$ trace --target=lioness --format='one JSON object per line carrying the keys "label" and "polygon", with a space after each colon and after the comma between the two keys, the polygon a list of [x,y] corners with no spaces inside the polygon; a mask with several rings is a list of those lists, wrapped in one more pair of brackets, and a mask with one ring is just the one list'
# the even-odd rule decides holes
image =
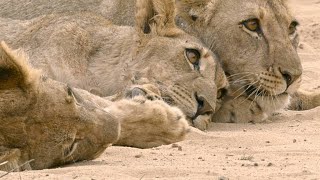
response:
{"label": "lioness", "polygon": [[[206,117],[216,109],[217,92],[220,99],[227,84],[225,76],[221,67],[214,59],[212,52],[205,47],[197,38],[189,35],[176,27],[175,22],[175,7],[174,2],[164,2],[143,1],[143,3],[137,1],[138,9],[136,16],[136,27],[121,27],[113,25],[102,17],[90,13],[70,14],[53,14],[26,21],[13,21],[9,19],[1,19],[0,37],[15,48],[22,48],[29,54],[32,65],[45,71],[48,76],[58,81],[68,83],[73,86],[87,90],[97,95],[105,97],[119,93],[119,97],[123,97],[125,90],[134,85],[152,84],[159,89],[159,94],[168,104],[177,106],[184,112],[191,123],[198,123],[197,118],[204,119],[202,115]],[[147,91],[139,86],[142,92]]]}
{"label": "lioness", "polygon": [[0,159],[0,170],[8,171],[13,170],[38,169],[48,168],[68,163],[93,159],[97,157],[111,144],[148,148],[183,140],[189,128],[184,115],[178,108],[172,107],[160,100],[149,101],[141,97],[112,102],[94,95],[84,90],[73,88],[66,84],[51,79],[43,75],[38,71],[29,66],[24,55],[11,50],[2,42],[0,46]]}
{"label": "lioness", "polygon": [[[320,96],[318,92],[313,94],[297,91],[300,83],[302,70],[299,58],[296,52],[299,36],[296,30],[298,23],[290,12],[286,0],[250,0],[246,1],[236,0],[176,0],[178,15],[176,19],[178,25],[188,32],[200,38],[218,57],[231,82],[230,90],[227,97],[223,98],[224,106],[213,116],[214,121],[223,122],[259,122],[264,120],[272,113],[277,110],[288,106],[290,95],[292,98],[289,108],[299,110],[310,109],[320,104]],[[26,7],[21,5],[16,5],[17,11],[12,11],[10,3],[14,3],[14,0],[4,0],[1,5],[0,15],[11,18],[18,19],[56,12],[65,12],[69,10],[80,11],[93,11],[112,19],[116,24],[134,24],[132,7],[136,0],[92,0],[89,5],[84,2],[70,2],[65,0],[49,1],[34,1]],[[49,8],[34,8],[41,5]]]}
{"label": "lioness", "polygon": [[[222,97],[223,90],[228,83],[222,69],[212,54],[198,39],[187,34],[175,26],[175,9],[173,0],[155,0],[151,1],[139,0],[137,4],[137,21],[136,28],[115,26],[100,16],[85,13],[72,15],[66,14],[50,15],[26,21],[14,21],[7,19],[0,19],[0,37],[14,47],[22,47],[30,57],[29,62],[34,66],[43,70],[43,76],[27,64],[23,56],[19,56],[2,42],[0,49],[0,107],[1,112],[0,135],[0,163],[6,164],[0,168],[6,170],[17,168],[26,161],[34,160],[20,169],[41,169],[81,160],[95,158],[110,144],[148,148],[182,140],[189,128],[184,116],[201,127],[206,126],[208,119],[215,109],[217,100]],[[94,95],[89,92],[105,96],[116,94],[112,99],[130,98],[112,102]],[[178,106],[180,110],[167,104]]]}

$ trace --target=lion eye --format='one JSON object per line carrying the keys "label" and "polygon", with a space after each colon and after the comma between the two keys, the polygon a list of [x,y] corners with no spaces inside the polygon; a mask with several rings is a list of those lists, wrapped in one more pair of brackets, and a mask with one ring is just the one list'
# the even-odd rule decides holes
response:
{"label": "lion eye", "polygon": [[221,89],[219,89],[217,93],[217,99],[220,99],[226,95],[227,95],[227,89],[223,88]]}
{"label": "lion eye", "polygon": [[296,21],[294,21],[290,24],[289,29],[289,35],[291,35],[295,34],[295,33],[297,29],[297,26],[300,24]]}
{"label": "lion eye", "polygon": [[185,56],[186,54],[186,57],[191,64],[193,64],[195,70],[200,70],[200,60],[201,56],[199,51],[195,49],[186,49]]}
{"label": "lion eye", "polygon": [[246,28],[251,31],[255,32],[259,32],[261,31],[260,24],[258,19],[250,19],[248,20],[242,22],[242,23],[245,27]]}

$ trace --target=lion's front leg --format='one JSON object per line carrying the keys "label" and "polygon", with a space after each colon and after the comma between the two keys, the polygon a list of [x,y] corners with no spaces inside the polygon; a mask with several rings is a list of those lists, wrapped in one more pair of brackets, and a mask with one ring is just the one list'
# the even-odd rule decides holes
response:
{"label": "lion's front leg", "polygon": [[302,90],[298,90],[295,94],[292,95],[288,109],[292,110],[296,110],[300,111],[303,110],[307,110],[320,106],[320,94],[319,90],[312,92],[310,92]]}
{"label": "lion's front leg", "polygon": [[149,100],[144,96],[137,95],[131,99],[124,99],[116,102],[112,105],[104,109],[109,112],[115,116],[120,120],[121,126],[121,131],[119,140],[114,145],[128,146],[142,148],[150,148],[167,144],[170,144],[175,142],[182,141],[189,130],[189,126],[186,120],[184,115],[181,110],[175,107],[170,106],[161,100]]}

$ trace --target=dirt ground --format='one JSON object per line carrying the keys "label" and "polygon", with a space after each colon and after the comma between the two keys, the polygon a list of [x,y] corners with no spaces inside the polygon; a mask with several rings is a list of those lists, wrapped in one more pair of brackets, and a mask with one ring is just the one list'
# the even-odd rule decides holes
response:
{"label": "dirt ground", "polygon": [[[269,122],[261,124],[212,124],[207,133],[193,130],[185,141],[175,144],[146,150],[124,147],[112,147],[107,149],[100,158],[93,161],[83,162],[59,168],[35,171],[11,173],[2,179],[89,179],[209,179],[219,179],[223,180],[244,179],[306,179],[313,180],[320,179],[320,107],[312,110],[303,112],[283,111],[271,117]],[[299,51],[304,67],[304,79],[302,88],[310,90],[320,87],[320,0],[290,0],[292,8],[301,24],[299,28],[301,35],[301,43]],[[0,171],[0,175],[5,173]]]}

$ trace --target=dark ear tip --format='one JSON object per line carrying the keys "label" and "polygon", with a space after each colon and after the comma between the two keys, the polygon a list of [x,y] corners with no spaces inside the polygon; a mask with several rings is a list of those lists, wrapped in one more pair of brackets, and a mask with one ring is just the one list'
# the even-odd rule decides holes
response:
{"label": "dark ear tip", "polygon": [[67,92],[69,96],[73,96],[74,94],[72,89],[70,85],[68,83],[67,85]]}
{"label": "dark ear tip", "polygon": [[194,15],[192,15],[191,18],[194,22],[195,21],[198,19],[198,16]]}
{"label": "dark ear tip", "polygon": [[1,67],[0,68],[0,79],[1,81],[5,81],[9,79],[10,78],[13,73],[14,75],[14,70],[9,68]]}
{"label": "dark ear tip", "polygon": [[144,32],[146,34],[150,34],[151,32],[151,28],[149,24],[146,24],[144,27],[143,33]]}

